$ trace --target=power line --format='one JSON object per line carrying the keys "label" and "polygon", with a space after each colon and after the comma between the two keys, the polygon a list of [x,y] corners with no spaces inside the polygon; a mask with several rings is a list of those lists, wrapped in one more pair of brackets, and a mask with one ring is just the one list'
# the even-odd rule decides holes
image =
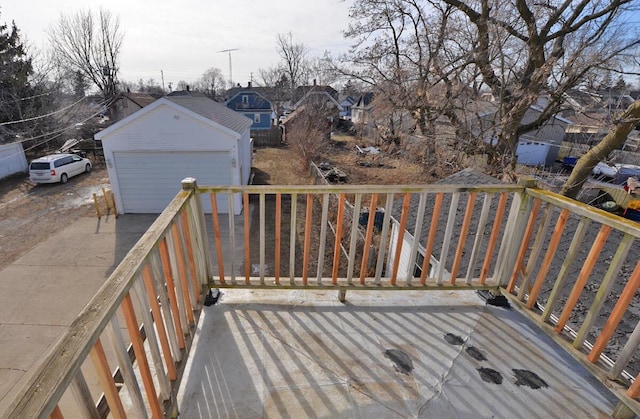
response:
{"label": "power line", "polygon": [[68,106],[52,112],[47,114],[29,118],[27,118],[19,120],[9,121],[0,123],[0,126],[3,126],[15,124],[23,122],[27,122],[35,120],[44,118],[64,111],[71,108],[79,103],[85,99],[87,97],[83,97],[77,101],[72,104]]}
{"label": "power line", "polygon": [[[25,150],[26,151],[30,150],[41,145],[58,137],[67,131],[75,128],[77,123],[83,123],[88,121],[101,113],[101,111],[97,111],[84,119],[62,128],[32,137],[19,139],[20,140],[9,143],[5,143],[6,145],[18,143],[23,143],[29,141],[35,140],[52,135],[53,136],[37,143],[30,147]],[[111,98],[113,99],[101,101],[98,105],[101,107],[110,105],[109,101],[110,102],[114,102],[115,98]]]}

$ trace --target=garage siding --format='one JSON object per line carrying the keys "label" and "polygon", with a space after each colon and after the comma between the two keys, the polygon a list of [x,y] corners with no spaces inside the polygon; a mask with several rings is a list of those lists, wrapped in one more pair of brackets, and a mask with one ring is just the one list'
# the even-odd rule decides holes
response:
{"label": "garage siding", "polygon": [[25,173],[28,169],[28,165],[23,148],[20,142],[13,143],[4,145],[0,145],[0,179],[20,172]]}
{"label": "garage siding", "polygon": [[[232,185],[232,173],[229,152],[114,152],[114,159],[117,170],[118,183],[125,213],[161,213],[180,190],[182,180],[187,177],[195,177],[199,185]],[[225,196],[218,196],[218,212],[228,213],[228,203]],[[202,202],[205,213],[211,213],[210,201],[207,196]]]}

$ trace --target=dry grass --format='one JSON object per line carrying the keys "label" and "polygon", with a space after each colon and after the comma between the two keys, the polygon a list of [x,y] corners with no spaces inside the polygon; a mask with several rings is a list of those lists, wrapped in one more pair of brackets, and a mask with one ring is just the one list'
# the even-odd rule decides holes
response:
{"label": "dry grass", "polygon": [[[364,147],[370,145],[360,141],[355,137],[344,135],[337,135],[332,138],[332,142],[328,153],[323,160],[338,168],[347,174],[349,184],[419,184],[430,183],[435,180],[418,164],[410,162],[401,157],[388,155],[383,152],[375,156],[359,156],[354,146],[358,145]],[[302,164],[291,150],[285,146],[276,148],[259,148],[255,151],[253,164],[256,184],[288,185],[311,184],[312,180],[306,170],[302,169]]]}

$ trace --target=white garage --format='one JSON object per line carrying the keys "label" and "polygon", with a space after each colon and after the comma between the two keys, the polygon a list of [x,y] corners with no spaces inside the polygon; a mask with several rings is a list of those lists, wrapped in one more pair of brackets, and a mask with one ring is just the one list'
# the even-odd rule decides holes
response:
{"label": "white garage", "polygon": [[28,165],[23,148],[22,143],[17,142],[1,145],[0,146],[0,179],[20,172],[25,173],[28,171]]}
{"label": "white garage", "polygon": [[[140,110],[96,135],[96,139],[102,140],[109,175],[117,207],[119,213],[160,213],[180,190],[182,180],[187,177],[195,177],[199,185],[245,185],[250,177],[252,148],[249,133],[251,120],[205,97],[191,95],[184,91],[182,95],[165,97]],[[218,196],[218,212],[228,212],[227,196]],[[234,213],[239,214],[243,208],[240,196],[234,198]],[[206,212],[212,212],[208,197],[202,201]]]}

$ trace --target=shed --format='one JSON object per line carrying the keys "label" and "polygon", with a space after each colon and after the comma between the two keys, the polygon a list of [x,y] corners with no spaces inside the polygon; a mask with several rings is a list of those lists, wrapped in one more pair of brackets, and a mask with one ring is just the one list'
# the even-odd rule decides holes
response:
{"label": "shed", "polygon": [[[119,213],[161,213],[180,189],[182,179],[193,176],[200,185],[244,185],[248,183],[251,169],[252,149],[250,134],[251,120],[204,96],[193,96],[187,92],[182,95],[163,97],[97,134],[95,138],[102,141],[107,168],[117,208]],[[218,212],[228,213],[227,195],[218,196]],[[234,214],[239,214],[242,209],[241,196],[234,196]],[[209,200],[202,200],[205,212],[212,212]]]}
{"label": "shed", "polygon": [[24,173],[28,171],[28,165],[22,145],[20,142],[8,143],[0,146],[0,179],[4,178],[13,174],[21,172]]}

